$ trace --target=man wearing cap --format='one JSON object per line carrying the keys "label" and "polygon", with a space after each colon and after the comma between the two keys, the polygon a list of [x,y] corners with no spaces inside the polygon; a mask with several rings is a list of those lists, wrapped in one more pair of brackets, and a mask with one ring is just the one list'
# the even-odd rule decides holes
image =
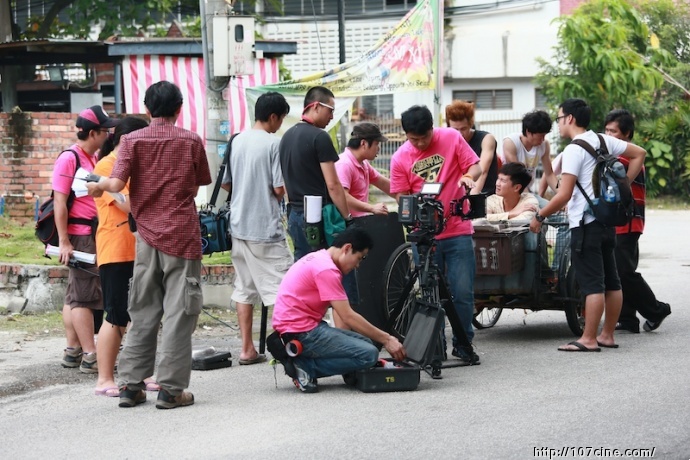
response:
{"label": "man wearing cap", "polygon": [[327,132],[323,130],[333,118],[335,106],[334,94],[327,88],[320,86],[314,86],[305,95],[303,114],[300,122],[286,131],[281,140],[279,148],[281,167],[289,200],[288,207],[288,232],[293,241],[295,261],[314,250],[309,244],[305,233],[304,196],[321,196],[323,204],[333,203],[346,221],[351,219],[350,213],[343,188],[338,177],[334,164],[338,159],[338,155]]}
{"label": "man wearing cap", "polygon": [[[76,120],[77,142],[59,155],[54,165],[52,181],[55,223],[59,237],[59,259],[61,264],[68,265],[74,250],[95,254],[95,222],[97,211],[93,198],[85,195],[76,197],[68,211],[67,202],[71,192],[75,173],[79,167],[91,173],[97,161],[95,154],[106,139],[110,129],[118,124],[119,120],[108,117],[101,106],[93,106],[80,112]],[[79,367],[82,373],[98,373],[96,350],[94,339],[94,311],[98,311],[102,315],[103,306],[101,289],[95,266],[82,264],[80,268],[70,266],[63,313],[67,345],[61,363],[63,367],[74,368]]]}
{"label": "man wearing cap", "polygon": [[190,382],[192,359],[191,337],[202,309],[201,272],[202,246],[198,215],[195,200],[199,187],[212,182],[203,142],[197,134],[175,126],[182,109],[183,98],[180,89],[172,83],[160,80],[146,90],[144,103],[152,119],[148,127],[135,131],[122,138],[117,159],[110,178],[97,183],[88,184],[89,193],[99,197],[104,191],[119,192],[130,179],[131,212],[137,225],[136,244],[137,250],[128,306],[131,321],[131,328],[118,365],[120,381],[120,407],[132,407],[146,401],[144,379],[154,373],[159,325],[163,322],[157,379],[160,386],[156,406],[160,409],[170,409],[194,404],[194,396],[186,390]]}
{"label": "man wearing cap", "polygon": [[[388,140],[381,132],[376,124],[365,122],[354,126],[348,145],[340,156],[335,165],[338,177],[344,189],[347,203],[353,217],[360,217],[371,214],[380,215],[388,215],[388,209],[384,203],[369,204],[369,186],[373,185],[390,196],[390,181],[370,165],[369,161],[373,161],[380,149],[380,143]],[[355,270],[343,276],[343,285],[348,295],[349,303],[354,306],[359,305],[359,298]]]}

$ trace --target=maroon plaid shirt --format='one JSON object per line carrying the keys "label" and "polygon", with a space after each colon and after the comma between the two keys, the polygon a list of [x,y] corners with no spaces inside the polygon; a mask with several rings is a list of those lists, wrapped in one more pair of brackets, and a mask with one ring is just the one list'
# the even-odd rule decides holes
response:
{"label": "maroon plaid shirt", "polygon": [[204,146],[200,137],[191,131],[176,127],[172,123],[162,119],[153,119],[149,127],[132,132],[121,139],[117,161],[110,176],[125,181],[130,180],[130,192],[132,213],[136,221],[139,234],[149,245],[166,254],[187,259],[201,259],[202,253],[199,219],[195,203],[196,187],[212,183]]}

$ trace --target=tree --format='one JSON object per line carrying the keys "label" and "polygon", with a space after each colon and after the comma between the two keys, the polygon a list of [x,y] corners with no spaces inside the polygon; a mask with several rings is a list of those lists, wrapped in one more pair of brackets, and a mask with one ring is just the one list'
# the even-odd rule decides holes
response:
{"label": "tree", "polygon": [[[612,108],[626,108],[636,115],[638,129],[634,140],[647,149],[648,190],[653,194],[661,192],[690,192],[690,178],[685,177],[685,186],[680,181],[688,170],[686,163],[690,158],[687,141],[664,129],[681,126],[688,113],[688,104],[679,104],[683,84],[674,75],[682,79],[683,68],[687,76],[687,67],[677,59],[690,51],[687,30],[668,27],[650,29],[650,24],[657,28],[678,13],[672,0],[638,1],[635,8],[624,0],[593,0],[582,5],[569,16],[564,16],[557,19],[560,24],[558,35],[559,42],[554,63],[540,60],[541,72],[536,76],[537,85],[541,87],[550,106],[555,107],[566,98],[579,97],[587,100],[592,109],[592,130],[603,131],[603,119]],[[687,28],[687,23],[675,18],[670,24]],[[669,189],[670,178],[677,182]]]}

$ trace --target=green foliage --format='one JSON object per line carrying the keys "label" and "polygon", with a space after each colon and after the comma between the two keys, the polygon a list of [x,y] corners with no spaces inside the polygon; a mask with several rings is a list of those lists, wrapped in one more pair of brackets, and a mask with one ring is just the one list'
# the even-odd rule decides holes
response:
{"label": "green foliage", "polygon": [[[686,3],[669,0],[636,0],[634,7],[624,0],[593,0],[583,4],[569,16],[559,17],[559,42],[553,63],[540,59],[541,71],[535,80],[546,96],[548,104],[555,108],[565,99],[575,97],[587,100],[592,109],[591,129],[602,132],[604,116],[613,108],[626,108],[637,117],[636,141],[648,150],[646,161],[649,194],[670,193],[690,194],[688,137],[686,136],[690,106],[681,102],[687,93],[674,83],[687,86],[690,81],[690,66],[679,59],[687,60],[690,53],[690,8]],[[658,36],[660,44],[655,47]]]}
{"label": "green foliage", "polygon": [[56,258],[49,259],[44,256],[45,247],[35,236],[34,222],[30,222],[25,224],[21,224],[6,217],[0,217],[0,262],[9,263],[43,265],[58,265],[59,263]]}

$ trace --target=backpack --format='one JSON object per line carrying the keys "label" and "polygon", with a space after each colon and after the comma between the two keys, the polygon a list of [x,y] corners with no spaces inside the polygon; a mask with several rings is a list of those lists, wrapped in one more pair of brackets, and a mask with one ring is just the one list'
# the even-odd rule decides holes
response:
{"label": "backpack", "polygon": [[627,178],[625,167],[616,156],[609,154],[604,138],[597,133],[601,146],[595,150],[588,142],[578,139],[571,142],[583,148],[596,159],[596,164],[593,172],[592,181],[594,192],[594,199],[590,198],[585,192],[579,181],[575,183],[589,204],[590,212],[598,222],[606,226],[619,226],[627,224],[631,221],[634,213],[634,200],[630,184]]}
{"label": "backpack", "polygon": [[[35,233],[38,239],[46,245],[59,246],[59,237],[54,216],[54,191],[50,196],[39,208],[35,229]],[[68,218],[68,224],[81,224],[91,226],[93,230],[96,219],[74,218]],[[74,191],[71,189],[67,199],[67,207],[68,213],[72,206],[76,197]],[[75,156],[76,162],[75,175],[80,166],[80,161],[77,152],[71,149],[67,149],[60,154],[69,151]]]}

